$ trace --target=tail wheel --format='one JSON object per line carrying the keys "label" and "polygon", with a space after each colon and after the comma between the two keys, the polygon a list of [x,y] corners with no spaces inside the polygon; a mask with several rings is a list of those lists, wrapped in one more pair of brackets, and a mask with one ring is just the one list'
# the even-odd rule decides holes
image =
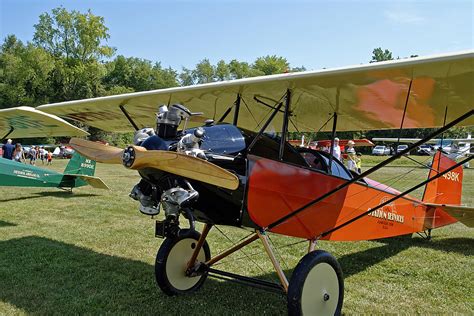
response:
{"label": "tail wheel", "polygon": [[336,259],[329,253],[321,250],[317,250],[309,253],[302,258],[296,267],[290,281],[288,291],[288,311],[289,315],[340,315],[343,302],[344,286],[342,272],[341,268]]}
{"label": "tail wheel", "polygon": [[[207,273],[192,277],[186,276],[186,270],[188,262],[191,258],[200,236],[199,232],[188,230],[181,230],[179,236],[166,238],[159,249],[156,257],[155,268],[155,275],[157,283],[161,290],[168,295],[173,295],[184,294],[196,291],[201,287],[207,277]],[[206,241],[198,254],[197,261],[205,262],[210,259],[210,250]]]}

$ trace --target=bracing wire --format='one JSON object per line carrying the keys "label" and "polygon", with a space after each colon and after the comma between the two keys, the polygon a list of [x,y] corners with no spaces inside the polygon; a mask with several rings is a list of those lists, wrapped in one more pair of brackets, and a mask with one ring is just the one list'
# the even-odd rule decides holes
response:
{"label": "bracing wire", "polygon": [[[235,243],[216,225],[215,224],[216,229],[231,243],[232,247],[244,239],[254,234],[252,233],[248,235],[249,236],[244,237]],[[242,249],[240,249],[247,259],[248,259],[259,268],[262,273],[263,273],[267,272],[254,260]],[[214,264],[217,265],[217,264],[218,263]]]}
{"label": "bracing wire", "polygon": [[253,114],[248,105],[243,97],[241,97],[241,102],[242,100],[249,113],[255,122],[257,125],[258,123]]}

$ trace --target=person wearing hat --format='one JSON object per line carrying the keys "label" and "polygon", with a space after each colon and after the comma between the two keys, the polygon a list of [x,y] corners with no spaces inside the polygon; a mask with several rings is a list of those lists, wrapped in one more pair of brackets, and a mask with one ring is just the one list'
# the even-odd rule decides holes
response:
{"label": "person wearing hat", "polygon": [[335,137],[337,138],[334,138],[334,144],[332,153],[334,157],[335,158],[340,161],[341,161],[341,150],[339,144],[339,138]]}
{"label": "person wearing hat", "polygon": [[347,168],[352,171],[356,171],[357,167],[356,166],[356,153],[354,147],[355,143],[353,140],[349,140],[347,144],[346,152],[347,156]]}

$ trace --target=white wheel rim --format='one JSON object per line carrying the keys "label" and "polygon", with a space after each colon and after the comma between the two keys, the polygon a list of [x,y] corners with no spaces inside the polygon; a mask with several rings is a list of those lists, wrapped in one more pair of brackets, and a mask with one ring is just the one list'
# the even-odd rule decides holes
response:
{"label": "white wheel rim", "polygon": [[[195,247],[197,245],[197,241],[191,238],[186,238],[177,242],[173,247],[168,255],[166,263],[166,275],[169,282],[176,289],[184,291],[189,289],[196,285],[201,278],[201,276],[189,277],[185,275],[188,262],[191,258]],[[205,253],[203,248],[200,249],[197,260],[203,262],[205,261]]]}
{"label": "white wheel rim", "polygon": [[303,315],[334,315],[336,310],[339,298],[339,284],[336,272],[330,264],[324,262],[318,264],[311,269],[306,278],[303,285],[301,303],[302,311]]}

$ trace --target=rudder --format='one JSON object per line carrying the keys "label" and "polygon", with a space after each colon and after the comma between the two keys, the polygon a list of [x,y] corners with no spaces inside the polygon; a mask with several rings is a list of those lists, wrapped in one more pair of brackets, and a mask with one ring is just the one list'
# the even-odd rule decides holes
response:
{"label": "rudder", "polygon": [[[430,182],[426,185],[422,200],[424,203],[438,205],[461,205],[462,190],[463,170],[462,166],[459,166],[440,177]],[[432,207],[433,215],[427,218],[427,227],[434,228],[444,226],[458,221],[439,207]],[[444,171],[457,164],[439,150],[434,156],[430,172],[428,178],[432,178],[439,173]]]}
{"label": "rudder", "polygon": [[[437,179],[430,182],[426,185],[423,197],[423,202],[439,204],[460,205],[461,203],[462,190],[463,170],[462,166],[459,166],[452,170]],[[428,178],[432,178],[439,173],[444,171],[457,164],[440,151],[438,151],[434,156],[430,172]]]}
{"label": "rudder", "polygon": [[64,171],[64,174],[73,174],[71,175],[77,174],[82,175],[93,176],[95,172],[96,162],[83,156],[76,152],[75,152],[71,158],[69,162]]}

